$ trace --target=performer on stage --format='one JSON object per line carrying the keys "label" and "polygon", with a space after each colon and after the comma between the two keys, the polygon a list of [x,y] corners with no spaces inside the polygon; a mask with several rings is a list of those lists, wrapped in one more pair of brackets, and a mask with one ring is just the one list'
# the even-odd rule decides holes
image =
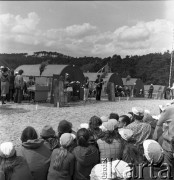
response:
{"label": "performer on stage", "polygon": [[154,88],[152,83],[149,88],[148,94],[149,92],[148,97],[148,98],[152,98]]}
{"label": "performer on stage", "polygon": [[84,101],[87,101],[88,100],[89,90],[89,78],[87,77],[85,77],[84,90]]}
{"label": "performer on stage", "polygon": [[96,88],[96,100],[99,100],[100,102],[101,94],[102,86],[104,82],[103,81],[103,80],[100,75],[97,75],[97,78],[95,82]]}

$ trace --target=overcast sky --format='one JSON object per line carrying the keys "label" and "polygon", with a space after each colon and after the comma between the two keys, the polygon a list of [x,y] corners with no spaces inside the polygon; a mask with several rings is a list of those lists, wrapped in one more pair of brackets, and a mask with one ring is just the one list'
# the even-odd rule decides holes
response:
{"label": "overcast sky", "polygon": [[54,51],[77,57],[82,56],[90,56],[107,57],[116,54],[123,56],[128,55],[140,55],[149,53],[162,52],[172,49],[172,31],[174,23],[174,1],[22,1],[0,1],[0,53],[13,53],[24,52],[31,53],[44,50],[47,51]]}

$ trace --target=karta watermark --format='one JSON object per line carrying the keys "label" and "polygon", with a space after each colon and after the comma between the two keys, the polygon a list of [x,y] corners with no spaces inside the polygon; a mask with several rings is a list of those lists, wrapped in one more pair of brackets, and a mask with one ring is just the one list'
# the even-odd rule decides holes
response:
{"label": "karta watermark", "polygon": [[[161,167],[156,168],[151,162],[150,164],[144,163],[144,164],[142,163],[138,165],[137,165],[130,163],[128,165],[130,168],[127,170],[123,171],[123,175],[129,178],[138,179],[144,179],[144,170],[146,167],[146,173],[148,172],[148,174],[146,174],[146,177],[148,176],[149,178],[149,180],[151,179],[155,179],[154,180],[158,178],[163,179],[173,179],[172,174],[172,170],[171,166],[166,163],[163,163],[159,166]],[[110,179],[114,178],[114,176],[115,172],[112,172],[113,169],[118,167],[112,167],[112,161],[114,160],[106,158],[102,158],[101,160],[102,166],[102,178],[105,179]]]}

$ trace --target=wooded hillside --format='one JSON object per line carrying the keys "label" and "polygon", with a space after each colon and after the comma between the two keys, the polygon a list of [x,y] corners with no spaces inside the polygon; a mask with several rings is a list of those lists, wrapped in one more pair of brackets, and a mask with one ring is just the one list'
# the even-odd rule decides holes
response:
{"label": "wooded hillside", "polygon": [[[45,61],[49,60],[49,64],[73,64],[81,68],[85,72],[96,72],[108,63],[109,66],[112,72],[117,72],[123,77],[127,77],[129,74],[133,78],[141,78],[145,84],[150,84],[150,83],[162,85],[168,85],[169,73],[170,67],[171,55],[169,51],[162,53],[153,53],[141,56],[135,55],[137,56],[126,56],[125,58],[121,58],[121,56],[116,54],[111,57],[104,58],[92,57],[72,57],[68,56],[55,52],[50,52],[43,51],[39,52],[36,52],[32,55],[28,55],[27,53],[13,54],[0,54],[0,66],[4,65],[10,68],[14,69],[20,65],[27,64],[39,64]],[[173,73],[172,74],[172,83],[174,80]],[[173,72],[173,66],[171,71]]]}

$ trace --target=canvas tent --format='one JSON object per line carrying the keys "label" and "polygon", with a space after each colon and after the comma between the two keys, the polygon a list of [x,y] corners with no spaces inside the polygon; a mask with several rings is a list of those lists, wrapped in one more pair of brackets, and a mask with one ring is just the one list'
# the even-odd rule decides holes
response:
{"label": "canvas tent", "polygon": [[84,81],[84,76],[82,71],[77,67],[73,65],[47,65],[41,76],[40,77],[40,72],[39,70],[40,64],[37,64],[33,65],[22,65],[15,69],[15,72],[20,70],[21,68],[24,71],[23,76],[25,77],[34,76],[36,78],[52,78],[53,76],[53,74],[60,75],[64,76],[66,72],[67,73],[70,75],[70,79],[73,81],[80,81],[78,82],[83,83]]}
{"label": "canvas tent", "polygon": [[[103,78],[104,83],[103,88],[103,92],[105,92],[106,94],[107,90],[108,82],[111,82],[115,84],[113,85],[119,85],[123,86],[123,82],[121,78],[118,74],[119,73],[107,73]],[[96,78],[97,80],[97,76],[98,74],[102,75],[102,73],[84,73],[84,75],[88,77],[90,82],[95,82]]]}
{"label": "canvas tent", "polygon": [[56,75],[65,76],[65,73],[68,73],[71,80],[71,81],[75,81],[75,82],[79,81],[80,83],[79,87],[80,89],[80,85],[84,82],[84,76],[82,71],[77,67],[73,65],[47,65],[41,76],[40,77],[40,72],[39,67],[40,69],[40,64],[36,64],[32,65],[22,65],[15,69],[15,72],[19,71],[21,68],[24,72],[23,75],[25,80],[28,81],[29,77],[29,76],[33,76],[35,79],[36,84],[38,84],[44,86],[49,86],[51,91],[53,75]]}
{"label": "canvas tent", "polygon": [[134,78],[130,78],[128,81],[127,78],[122,78],[123,82],[124,87],[125,86],[128,86],[131,91],[133,91],[134,95],[134,96],[138,97],[142,96],[140,97],[144,97],[144,84],[141,79]]}

